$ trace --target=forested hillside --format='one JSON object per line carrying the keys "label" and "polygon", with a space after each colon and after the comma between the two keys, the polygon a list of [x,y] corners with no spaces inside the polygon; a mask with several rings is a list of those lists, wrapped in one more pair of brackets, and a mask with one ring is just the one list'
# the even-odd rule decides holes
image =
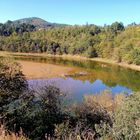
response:
{"label": "forested hillside", "polygon": [[[108,58],[114,60],[118,62],[125,62],[130,64],[132,63],[138,65],[140,64],[140,25],[132,24],[126,27],[122,23],[116,22],[111,25],[105,25],[104,27],[93,25],[74,26],[58,27],[47,29],[34,30],[34,25],[28,24],[20,24],[20,31],[17,31],[17,28],[9,28],[5,25],[0,25],[0,51],[25,52],[30,52],[34,53],[36,52],[41,53],[46,52],[50,54],[64,54],[79,55],[91,58],[96,57],[104,58]],[[25,29],[22,26],[24,25]],[[3,30],[3,26],[5,27]]]}
{"label": "forested hillside", "polygon": [[35,31],[35,26],[31,24],[24,24],[26,23],[18,24],[14,24],[14,22],[10,21],[8,21],[4,24],[0,23],[0,36],[6,36],[4,37],[12,35],[15,33],[17,33],[19,36],[19,34],[23,34],[25,32],[30,32]]}
{"label": "forested hillside", "polygon": [[22,23],[26,24],[30,24],[34,25],[37,29],[43,28],[47,28],[60,27],[67,26],[64,24],[52,23],[44,20],[40,18],[36,17],[32,17],[28,18],[25,18],[14,21],[12,22],[17,25],[18,24],[24,24]]}

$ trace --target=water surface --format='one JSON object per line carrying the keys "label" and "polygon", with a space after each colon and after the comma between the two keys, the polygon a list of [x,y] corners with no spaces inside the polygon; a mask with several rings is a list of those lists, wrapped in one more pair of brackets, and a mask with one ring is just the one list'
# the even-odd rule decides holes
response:
{"label": "water surface", "polygon": [[110,90],[113,94],[117,94],[121,92],[130,93],[138,91],[140,91],[140,72],[126,68],[121,67],[116,65],[114,65],[98,62],[87,60],[78,61],[72,60],[68,60],[61,58],[55,58],[31,56],[16,56],[15,58],[19,60],[39,62],[42,63],[46,63],[65,66],[69,67],[78,68],[79,72],[84,72],[88,74],[84,75],[71,75],[65,78],[59,78],[61,77],[49,79],[43,79],[29,80],[29,83],[31,86],[36,85],[44,86],[46,84],[52,83],[57,86],[61,88],[62,90],[63,91],[69,94],[74,98],[77,100],[81,100],[84,94],[92,94],[99,93],[102,91],[106,90]]}

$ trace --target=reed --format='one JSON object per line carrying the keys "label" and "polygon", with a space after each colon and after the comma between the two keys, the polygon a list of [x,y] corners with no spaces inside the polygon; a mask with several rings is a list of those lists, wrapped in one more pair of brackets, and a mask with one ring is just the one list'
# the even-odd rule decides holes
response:
{"label": "reed", "polygon": [[7,131],[4,126],[5,125],[1,125],[0,130],[0,140],[28,140],[24,135],[22,131],[22,129],[18,134],[11,132]]}

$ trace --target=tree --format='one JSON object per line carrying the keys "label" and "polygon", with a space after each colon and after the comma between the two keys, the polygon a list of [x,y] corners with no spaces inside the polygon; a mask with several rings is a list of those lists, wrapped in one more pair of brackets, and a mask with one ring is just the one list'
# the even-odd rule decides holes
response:
{"label": "tree", "polygon": [[91,58],[93,58],[98,56],[96,51],[95,48],[94,48],[91,46],[89,46],[86,52],[86,57]]}
{"label": "tree", "polygon": [[121,23],[117,22],[115,22],[111,24],[111,27],[110,27],[113,32],[117,33],[119,31],[123,31],[124,30],[124,26],[123,23],[119,22]]}

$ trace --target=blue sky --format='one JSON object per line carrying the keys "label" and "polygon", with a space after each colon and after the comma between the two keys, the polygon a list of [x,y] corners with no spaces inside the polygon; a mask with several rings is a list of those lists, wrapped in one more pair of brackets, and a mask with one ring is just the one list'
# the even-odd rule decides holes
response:
{"label": "blue sky", "polygon": [[95,24],[99,25],[110,24],[115,21],[120,21],[124,23],[125,25],[133,22],[140,23],[140,0],[0,0],[0,22],[5,22],[8,20],[14,20],[27,17],[39,17],[51,22],[63,23],[72,24],[86,24],[87,22],[90,24]]}

